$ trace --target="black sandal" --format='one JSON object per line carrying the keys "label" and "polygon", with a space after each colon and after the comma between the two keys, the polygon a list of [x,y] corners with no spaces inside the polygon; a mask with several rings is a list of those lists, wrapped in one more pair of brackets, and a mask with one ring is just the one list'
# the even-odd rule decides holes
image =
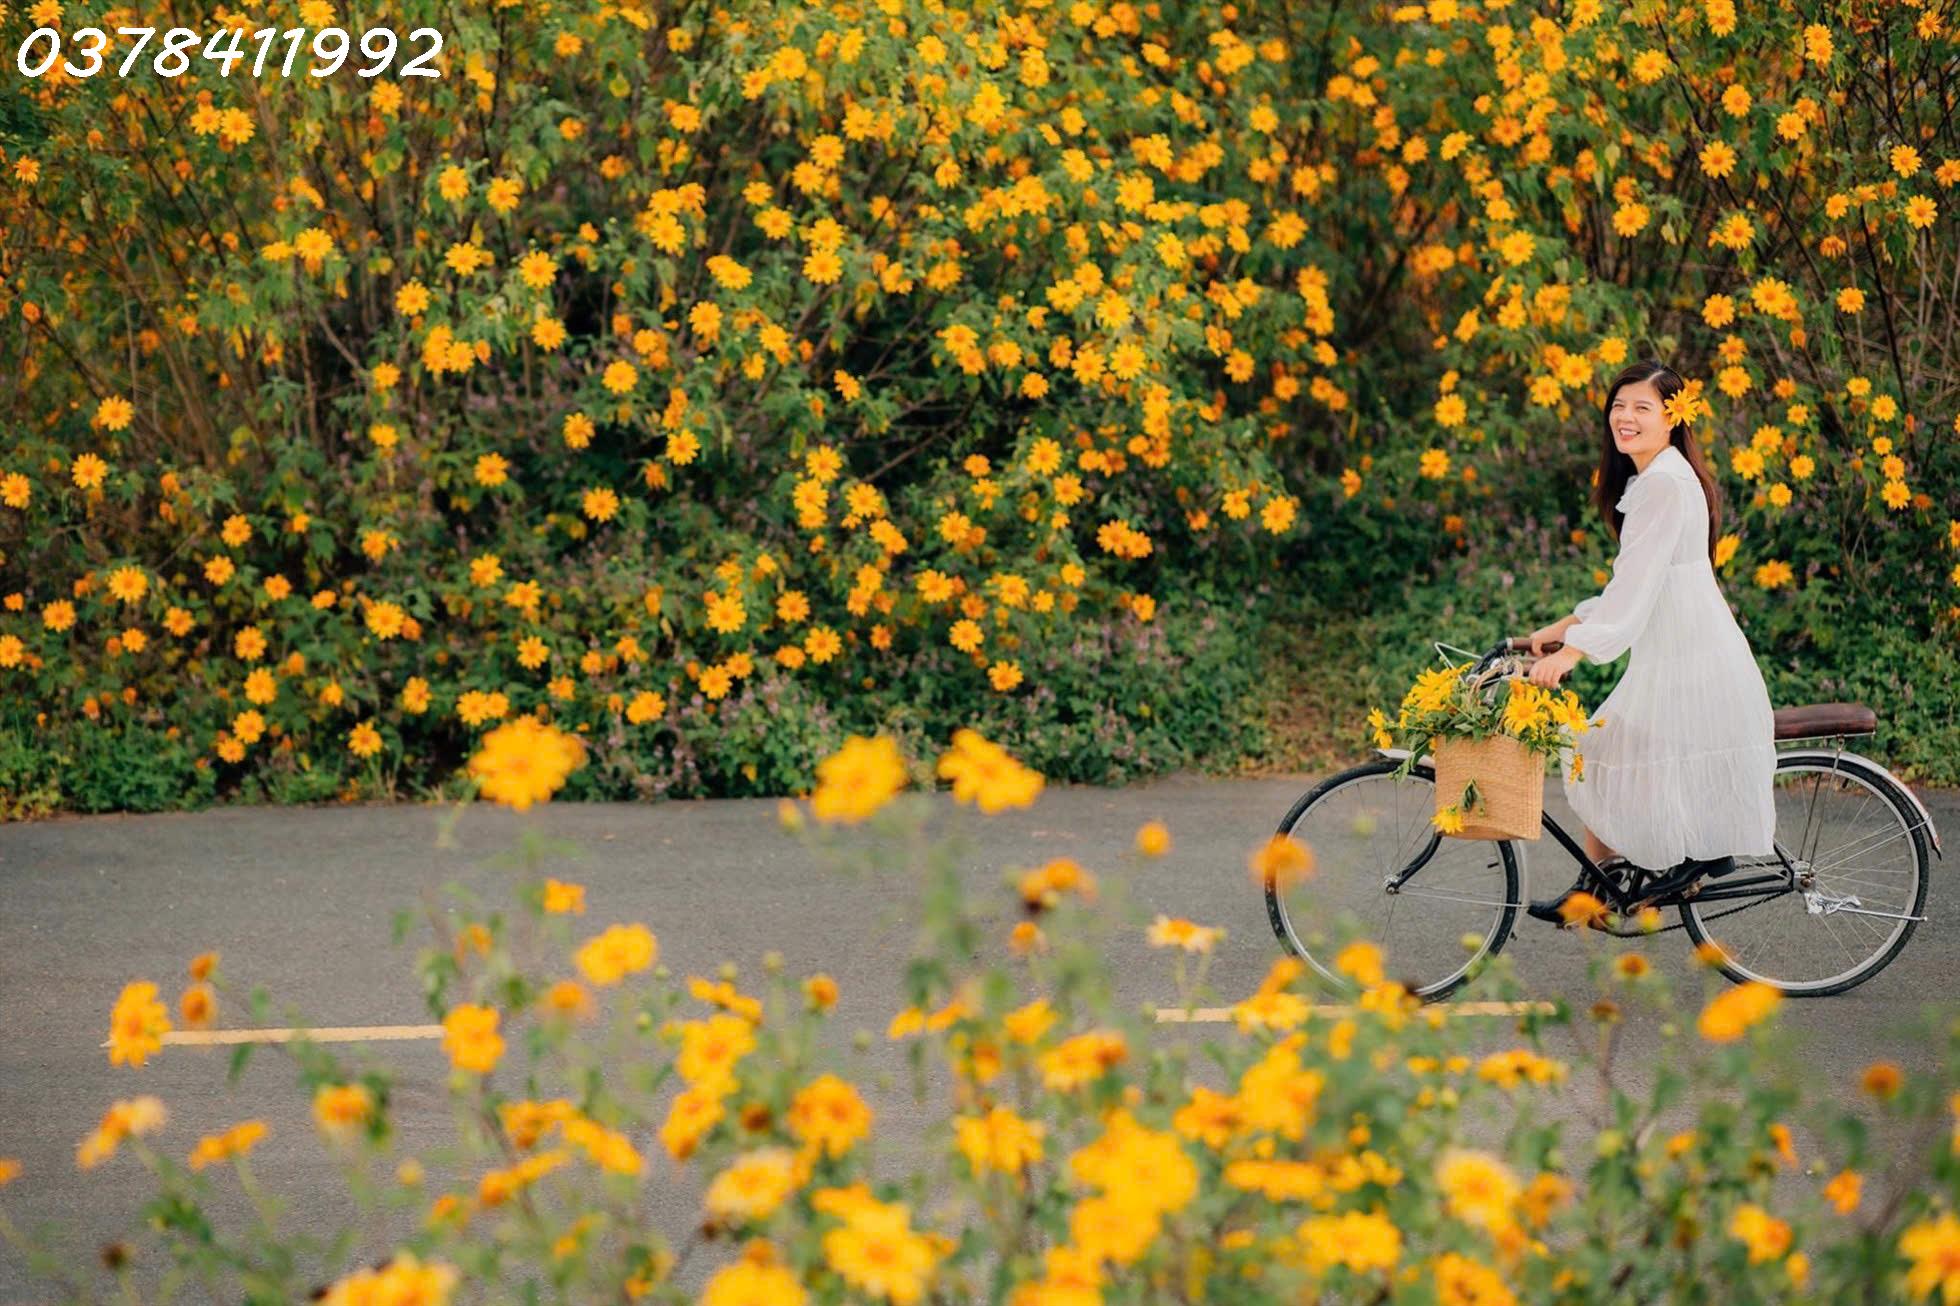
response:
{"label": "black sandal", "polygon": [[1643,895],[1649,902],[1678,894],[1691,897],[1698,891],[1698,881],[1706,876],[1711,878],[1729,874],[1736,868],[1733,855],[1712,859],[1687,858],[1661,875],[1652,883],[1643,887]]}
{"label": "black sandal", "polygon": [[[1589,892],[1595,877],[1592,868],[1582,867],[1579,875],[1572,886],[1554,898],[1533,900],[1527,906],[1527,914],[1534,918],[1563,926],[1567,924],[1563,917],[1562,910],[1566,903],[1578,893]],[[1618,883],[1624,883],[1624,871],[1633,866],[1625,857],[1615,854],[1598,864],[1598,875],[1614,879]]]}

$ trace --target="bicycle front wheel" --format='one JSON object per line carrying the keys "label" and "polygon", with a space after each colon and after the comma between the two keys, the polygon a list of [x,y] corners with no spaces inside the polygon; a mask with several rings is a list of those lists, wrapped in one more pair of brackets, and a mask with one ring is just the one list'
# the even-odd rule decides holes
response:
{"label": "bicycle front wheel", "polygon": [[1684,927],[1697,944],[1713,945],[1716,966],[1733,981],[1758,980],[1795,997],[1841,993],[1877,974],[1900,952],[1923,916],[1930,859],[1929,841],[1914,804],[1889,772],[1861,760],[1809,750],[1780,754],[1775,774],[1776,852],[1766,857],[1737,857],[1737,870],[1702,884],[1700,892],[1680,907]]}
{"label": "bicycle front wheel", "polygon": [[1382,950],[1387,973],[1426,1001],[1446,996],[1470,978],[1480,964],[1501,949],[1515,921],[1520,900],[1517,859],[1509,842],[1443,838],[1433,829],[1434,773],[1428,765],[1416,765],[1405,779],[1395,777],[1396,762],[1383,760],[1358,766],[1325,780],[1296,801],[1277,831],[1306,845],[1315,854],[1315,873],[1284,884],[1266,883],[1269,917],[1280,942],[1341,993],[1355,994],[1357,985],[1334,965],[1339,952],[1350,939],[1366,939]]}

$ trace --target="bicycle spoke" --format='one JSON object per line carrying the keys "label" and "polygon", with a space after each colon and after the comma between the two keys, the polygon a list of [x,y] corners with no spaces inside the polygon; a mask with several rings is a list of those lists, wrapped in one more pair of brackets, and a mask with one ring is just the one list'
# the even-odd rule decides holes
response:
{"label": "bicycle spoke", "polygon": [[1493,899],[1434,892],[1426,890],[1410,889],[1405,887],[1395,896],[1402,897],[1421,897],[1499,907],[1516,907],[1524,904],[1516,902],[1507,902],[1502,899]]}

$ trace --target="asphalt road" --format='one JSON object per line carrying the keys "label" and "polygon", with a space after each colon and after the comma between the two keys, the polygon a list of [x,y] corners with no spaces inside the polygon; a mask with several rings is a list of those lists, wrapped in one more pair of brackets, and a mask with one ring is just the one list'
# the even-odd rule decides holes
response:
{"label": "asphalt road", "polygon": [[[421,807],[252,808],[192,814],[66,818],[0,828],[0,1155],[19,1158],[26,1173],[0,1196],[0,1210],[80,1256],[135,1228],[148,1187],[127,1155],[92,1173],[78,1173],[73,1151],[113,1099],[147,1091],[170,1104],[169,1147],[186,1151],[201,1134],[258,1115],[272,1127],[252,1159],[266,1189],[287,1195],[286,1221],[319,1225],[349,1209],[283,1058],[259,1056],[236,1087],[224,1083],[224,1053],[171,1046],[142,1071],[110,1067],[103,1046],[111,1004],[128,979],[153,978],[173,1000],[189,956],[214,948],[228,976],[299,1004],[317,1025],[378,1026],[429,1022],[413,976],[414,943],[391,943],[393,913],[451,881],[494,896],[513,873],[492,863],[527,821],[581,848],[552,872],[587,886],[587,932],[613,921],[646,921],[675,974],[710,973],[726,960],[753,980],[764,953],[780,953],[792,975],[828,971],[842,987],[835,1028],[878,1034],[860,1066],[884,1134],[915,1135],[923,1119],[882,1031],[902,1002],[899,971],[913,939],[908,889],[884,875],[845,876],[821,866],[776,822],[773,800],[548,806],[522,816],[482,806],[464,814],[454,849],[435,846],[446,809]],[[1280,952],[1244,862],[1311,778],[1220,780],[1183,777],[1113,791],[1050,786],[1032,808],[986,818],[934,795],[935,824],[985,835],[969,868],[974,884],[998,886],[1003,870],[1066,854],[1096,872],[1136,923],[1113,959],[1125,1002],[1168,1005],[1176,999],[1166,955],[1145,945],[1141,926],[1159,911],[1227,929],[1210,977],[1225,1001],[1249,994]],[[1949,864],[1960,829],[1960,792],[1921,792],[1948,842],[1948,859],[1934,862],[1927,920],[1892,967],[1849,995],[1784,1006],[1819,1082],[1847,1091],[1868,1062],[1890,1058],[1912,1074],[1938,1073],[1906,1026],[1929,1003],[1960,1011],[1960,899]],[[1602,948],[1637,948],[1674,980],[1689,1018],[1706,982],[1680,931],[1626,943],[1522,921],[1509,949],[1528,995],[1588,1003],[1596,991],[1585,970]],[[439,1148],[453,1127],[440,1097],[445,1063],[434,1042],[398,1042],[372,1051],[428,1091],[409,1095],[397,1120],[407,1150]],[[0,1302],[44,1300],[15,1256],[0,1246]],[[1163,820],[1175,842],[1165,857],[1143,862],[1130,851],[1139,824]],[[1556,1110],[1584,1129],[1598,1091],[1576,1076]],[[1531,850],[1540,892],[1571,873],[1547,840]],[[1634,1064],[1655,1039],[1651,1016],[1628,1022],[1624,1055]],[[683,1181],[667,1203],[684,1229],[694,1191]],[[1505,1020],[1492,1019],[1492,1039],[1508,1040]],[[1556,785],[1546,801],[1565,820]],[[219,1024],[246,1024],[230,1009]]]}

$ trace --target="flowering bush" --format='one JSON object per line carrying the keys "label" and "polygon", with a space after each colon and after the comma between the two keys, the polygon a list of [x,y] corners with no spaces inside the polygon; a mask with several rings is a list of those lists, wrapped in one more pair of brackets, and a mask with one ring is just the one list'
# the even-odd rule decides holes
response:
{"label": "flowering bush", "polygon": [[[145,1170],[159,1197],[109,1266],[41,1260],[72,1299],[90,1299],[105,1274],[134,1300],[160,1266],[219,1300],[369,1302],[616,1300],[746,1306],[857,1302],[1369,1301],[1477,1306],[1511,1302],[1924,1300],[1960,1285],[1960,1099],[1885,1062],[1866,1069],[1852,1099],[1795,1062],[1767,986],[1720,987],[1694,1022],[1674,1022],[1676,995],[1637,953],[1593,965],[1600,996],[1583,1015],[1523,1016],[1495,1051],[1446,1005],[1420,1007],[1393,978],[1395,958],[1355,940],[1337,961],[1362,990],[1353,1006],[1317,1007],[1290,957],[1228,1007],[1234,1028],[1199,1041],[1113,1003],[1096,873],[1065,857],[1014,872],[999,893],[962,888],[970,850],[926,832],[927,807],[888,740],[856,738],[823,763],[820,788],[782,817],[827,862],[908,878],[923,929],[885,1038],[935,1074],[920,1163],[893,1171],[884,1112],[829,1026],[838,985],[767,962],[757,983],[668,973],[649,923],[590,925],[584,888],[541,873],[542,842],[529,833],[515,905],[432,910],[421,966],[449,1066],[455,1147],[425,1156],[409,1149],[394,1076],[303,1041],[287,1045],[314,1120],[360,1208],[419,1212],[406,1238],[377,1243],[374,1223],[269,1238],[267,1223],[216,1219],[211,1195],[234,1182],[265,1199],[250,1166],[267,1126],[253,1118],[196,1141],[171,1137],[167,1104],[141,1093],[115,1100],[76,1155],[83,1169]],[[493,734],[470,767],[485,795],[517,807],[546,800],[577,762],[576,744],[553,727],[510,725]],[[960,734],[935,767],[960,800],[991,812],[1038,802],[1043,778],[982,736]],[[172,1024],[155,983],[134,981],[111,1015],[110,1061],[141,1068]],[[1211,995],[1203,979],[1220,930],[1159,917],[1147,938],[1170,953],[1184,1013]],[[1634,1094],[1614,1061],[1620,1022],[1634,1011],[1662,1018],[1659,1063]],[[0,1234],[30,1246],[12,1213],[32,1204],[36,1177],[0,1160]],[[187,1019],[208,1019],[231,982],[211,955],[194,960]],[[648,1213],[678,1174],[699,1176],[700,1214],[662,1228]],[[1545,1036],[1572,1018],[1597,1031],[1586,1076],[1552,1053]],[[1596,1080],[1603,1095],[1596,1121],[1569,1131],[1546,1106]],[[1138,832],[1138,856],[1159,855],[1171,836],[1155,823]],[[1939,1037],[1949,1084],[1960,1065],[1960,1032]],[[1502,966],[1485,981],[1510,995]]]}
{"label": "flowering bush", "polygon": [[[1573,521],[1604,378],[1636,353],[1661,352],[1696,381],[1690,410],[1733,504],[1716,552],[1769,644],[1806,645],[1867,622],[1951,631],[1960,564],[1955,396],[1952,185],[1944,10],[1902,3],[1826,24],[1789,7],[1573,3],[1555,17],[1497,3],[1344,7],[1305,29],[1288,6],[1151,9],[1078,0],[989,15],[912,0],[826,8],[766,1],[710,8],[383,0],[361,22],[445,33],[440,79],[224,76],[199,59],[183,77],[43,75],[0,102],[0,505],[0,749],[169,766],[161,777],[99,786],[104,806],[223,795],[314,798],[447,783],[487,728],[532,711],[587,736],[605,793],[792,791],[821,751],[784,758],[721,715],[747,691],[794,700],[824,752],[895,704],[932,703],[932,736],[1048,690],[1057,703],[997,717],[1019,745],[1062,758],[1057,736],[1147,730],[1168,660],[1115,684],[1071,681],[1056,652],[1195,621],[1267,577],[1320,576],[1334,593],[1413,570],[1521,522]],[[326,24],[342,16],[330,0],[153,5],[0,4],[0,48],[44,26]],[[1110,770],[1185,760],[1143,739],[1109,746]],[[1584,526],[1560,546],[1603,569],[1604,533]],[[10,766],[38,794],[74,766]]]}

